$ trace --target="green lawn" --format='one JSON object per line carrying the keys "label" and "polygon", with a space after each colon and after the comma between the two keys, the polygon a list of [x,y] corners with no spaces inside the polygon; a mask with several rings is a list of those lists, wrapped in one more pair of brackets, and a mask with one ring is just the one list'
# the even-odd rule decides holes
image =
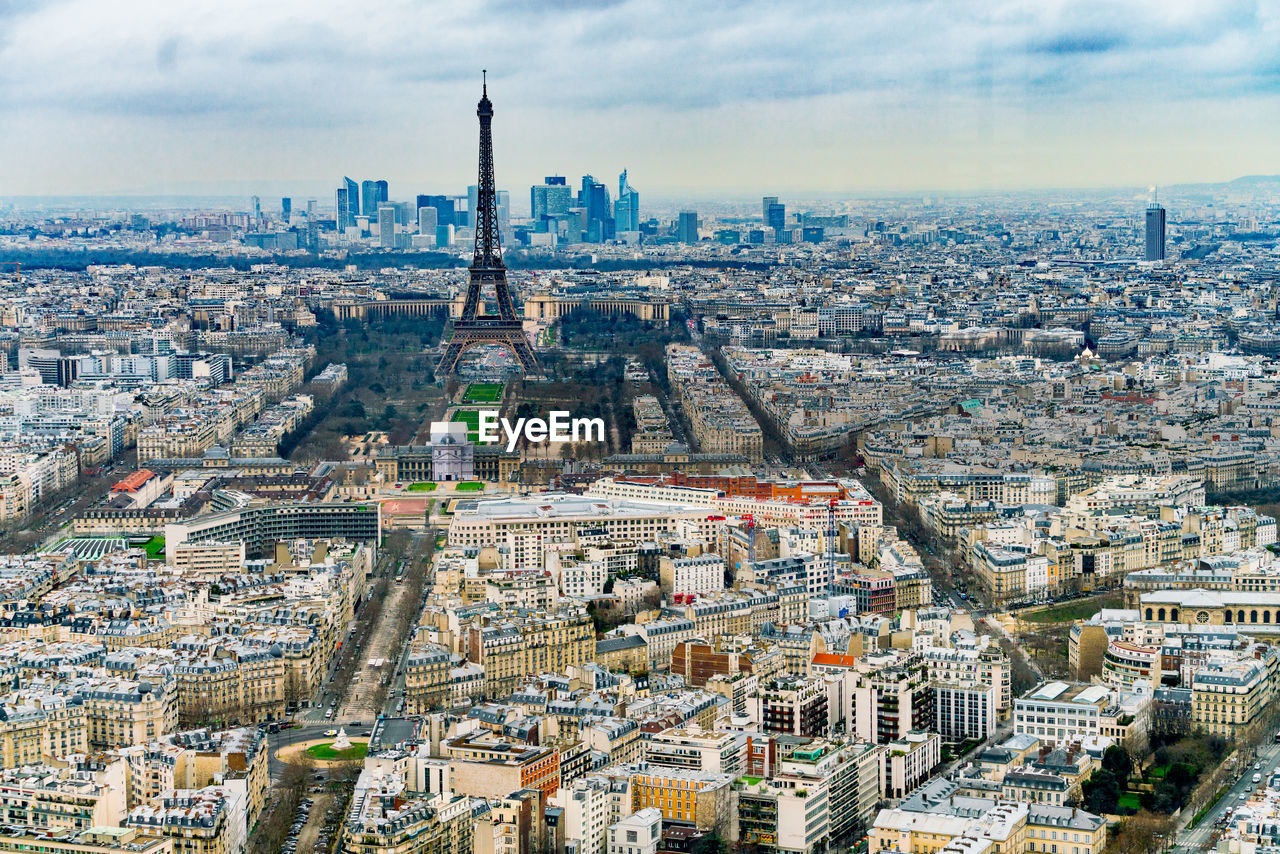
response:
{"label": "green lawn", "polygon": [[157,559],[164,553],[165,545],[165,539],[163,535],[155,535],[143,546],[149,559]]}
{"label": "green lawn", "polygon": [[433,482],[416,482],[409,484],[406,488],[408,492],[428,492],[432,491],[436,488],[436,484]]}
{"label": "green lawn", "polygon": [[1016,614],[1019,618],[1031,623],[1062,623],[1089,618],[1104,608],[1119,608],[1123,606],[1123,594],[1116,593],[1097,597],[1060,603],[1049,607],[1032,611],[1023,611]]}
{"label": "green lawn", "polygon": [[502,399],[504,386],[500,383],[470,383],[463,395],[462,399],[463,403],[499,403]]}
{"label": "green lawn", "polygon": [[1141,809],[1141,802],[1140,797],[1137,793],[1126,791],[1119,796],[1118,801],[1118,807],[1123,810],[1129,810],[1136,812]]}
{"label": "green lawn", "polygon": [[335,761],[362,759],[367,754],[367,742],[353,742],[349,749],[342,751],[337,751],[332,748],[332,742],[310,746],[305,752],[309,755],[320,760]]}
{"label": "green lawn", "polygon": [[469,442],[476,443],[478,440],[478,430],[480,414],[478,410],[464,409],[459,409],[454,411],[452,417],[452,421],[462,423],[467,426],[467,434]]}
{"label": "green lawn", "polygon": [[455,489],[458,492],[475,492],[482,491],[485,487],[484,482],[471,481],[469,482],[460,482],[456,484]]}
{"label": "green lawn", "polygon": [[[480,414],[480,410],[470,409],[455,409],[451,417],[451,421],[465,424],[467,427],[467,433],[468,439],[471,443],[475,444],[479,443],[478,434]],[[501,429],[497,432],[501,435]]]}

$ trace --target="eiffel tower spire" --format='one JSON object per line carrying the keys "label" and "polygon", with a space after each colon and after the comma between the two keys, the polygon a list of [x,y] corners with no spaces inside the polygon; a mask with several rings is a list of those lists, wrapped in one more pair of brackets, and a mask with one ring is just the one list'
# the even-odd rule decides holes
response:
{"label": "eiffel tower spire", "polygon": [[477,106],[480,128],[478,191],[478,201],[476,214],[473,267],[491,267],[502,266],[500,242],[496,218],[496,184],[494,174],[491,125],[494,112],[492,102],[487,98],[487,78],[483,85],[483,95]]}
{"label": "eiffel tower spire", "polygon": [[[487,95],[487,72],[483,72],[482,97],[477,106],[480,127],[477,208],[475,212],[475,244],[466,299],[461,316],[455,321],[450,339],[440,363],[440,373],[453,373],[464,351],[483,344],[502,344],[518,359],[526,374],[538,372],[538,364],[514,309],[506,278],[506,267],[502,260],[498,225],[492,139],[493,106]],[[493,285],[498,315],[479,315],[479,307],[485,285]]]}

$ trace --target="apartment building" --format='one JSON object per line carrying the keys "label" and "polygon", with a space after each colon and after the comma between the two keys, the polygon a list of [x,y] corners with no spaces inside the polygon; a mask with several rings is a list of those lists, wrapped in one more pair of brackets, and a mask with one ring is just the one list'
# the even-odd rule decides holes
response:
{"label": "apartment building", "polygon": [[153,835],[162,835],[172,840],[175,853],[179,851],[189,854],[235,854],[244,850],[247,836],[245,796],[233,786],[212,786],[196,790],[178,789],[130,810],[128,824]]}
{"label": "apartment building", "polygon": [[705,730],[694,723],[681,727],[675,727],[652,735],[645,746],[645,761],[651,765],[675,768],[683,768],[736,776],[742,773],[745,763],[747,740],[744,734],[714,730]]}
{"label": "apartment building", "polygon": [[1280,667],[1280,662],[1274,652],[1270,651],[1261,659],[1249,658],[1211,662],[1197,670],[1191,683],[1192,697],[1191,711],[1192,727],[1197,730],[1233,739],[1239,738],[1259,723],[1274,695],[1277,671]]}
{"label": "apartment building", "polygon": [[553,748],[519,743],[482,731],[456,737],[445,742],[443,747],[450,760],[449,770],[455,792],[481,798],[502,798],[521,789],[538,789],[548,798],[560,788],[560,752]]}
{"label": "apartment building", "polygon": [[672,557],[664,555],[660,559],[660,569],[659,574],[661,590],[668,597],[678,595],[709,595],[724,590],[726,565],[722,558],[713,554],[707,554],[694,557]]}
{"label": "apartment building", "polygon": [[959,795],[957,783],[938,778],[921,786],[896,808],[881,810],[876,817],[870,833],[868,851],[892,850],[901,854],[933,854],[940,851],[969,852],[991,851],[1006,854],[1027,854],[1051,851],[1057,845],[1059,854],[1101,854],[1107,843],[1106,821],[1101,817],[1073,807],[1009,801],[1000,798]]}

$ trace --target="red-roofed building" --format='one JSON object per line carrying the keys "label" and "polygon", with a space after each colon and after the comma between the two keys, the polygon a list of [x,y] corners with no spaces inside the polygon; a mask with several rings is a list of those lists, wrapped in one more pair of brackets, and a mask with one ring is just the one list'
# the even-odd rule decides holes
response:
{"label": "red-roofed building", "polygon": [[831,653],[815,653],[812,660],[812,670],[816,673],[832,673],[856,669],[860,658],[854,655]]}
{"label": "red-roofed building", "polygon": [[147,469],[140,469],[133,472],[114,484],[111,488],[112,493],[126,492],[129,493],[135,493],[139,490],[150,480],[156,477],[155,473]]}
{"label": "red-roofed building", "polygon": [[139,469],[113,484],[110,490],[112,496],[124,496],[136,507],[148,507],[171,487],[173,479],[171,475],[160,475],[148,469]]}

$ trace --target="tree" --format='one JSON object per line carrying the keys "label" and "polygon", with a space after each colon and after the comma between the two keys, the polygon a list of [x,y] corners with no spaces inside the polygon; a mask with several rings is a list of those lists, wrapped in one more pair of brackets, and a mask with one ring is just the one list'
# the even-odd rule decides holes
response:
{"label": "tree", "polygon": [[695,839],[690,848],[690,854],[727,854],[727,844],[716,830],[712,830]]}
{"label": "tree", "polygon": [[1110,771],[1119,782],[1124,783],[1128,781],[1133,769],[1133,762],[1127,751],[1119,745],[1112,745],[1105,750],[1102,760],[1102,767]]}
{"label": "tree", "polygon": [[1083,802],[1086,810],[1099,814],[1114,814],[1118,806],[1118,802],[1121,791],[1121,787],[1114,774],[1105,768],[1098,768],[1082,786]]}
{"label": "tree", "polygon": [[1110,848],[1122,854],[1145,854],[1152,851],[1160,850],[1162,846],[1159,840],[1168,839],[1173,831],[1173,821],[1169,816],[1159,815],[1146,810],[1142,810],[1124,821],[1120,831],[1113,840]]}

